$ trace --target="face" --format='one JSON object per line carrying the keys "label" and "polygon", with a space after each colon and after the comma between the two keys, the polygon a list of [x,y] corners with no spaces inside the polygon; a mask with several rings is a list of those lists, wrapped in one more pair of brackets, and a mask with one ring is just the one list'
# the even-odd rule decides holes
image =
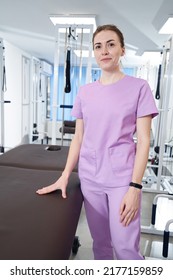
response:
{"label": "face", "polygon": [[119,63],[120,57],[124,55],[124,49],[121,45],[118,35],[113,31],[109,30],[105,30],[100,32],[95,36],[94,41],[94,53],[97,64],[99,65],[102,70],[113,71],[119,67]]}

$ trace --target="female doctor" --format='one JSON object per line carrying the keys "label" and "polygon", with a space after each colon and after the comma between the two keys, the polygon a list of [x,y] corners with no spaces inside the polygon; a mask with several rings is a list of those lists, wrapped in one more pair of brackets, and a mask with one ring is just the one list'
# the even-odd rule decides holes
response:
{"label": "female doctor", "polygon": [[[66,198],[66,189],[69,177],[73,169],[79,160],[78,168],[87,220],[93,241],[93,248],[94,258],[98,260],[110,260],[115,259],[128,260],[142,260],[143,258],[139,251],[140,233],[140,216],[142,180],[147,163],[150,144],[151,119],[158,114],[154,99],[149,86],[145,80],[125,75],[120,69],[120,59],[125,53],[124,39],[121,31],[114,25],[107,25],[99,26],[93,35],[93,48],[96,61],[102,71],[101,77],[99,80],[81,87],[77,96],[72,110],[72,114],[76,119],[76,131],[70,147],[66,165],[61,177],[53,184],[38,190],[37,194],[46,194],[61,188],[63,198]],[[137,136],[137,144],[135,144],[133,138],[135,132]]]}

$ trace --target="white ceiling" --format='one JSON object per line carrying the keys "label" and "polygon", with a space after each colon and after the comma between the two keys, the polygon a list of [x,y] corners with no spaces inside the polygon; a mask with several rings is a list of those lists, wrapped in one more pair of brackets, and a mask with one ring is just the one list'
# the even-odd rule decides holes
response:
{"label": "white ceiling", "polygon": [[170,37],[167,35],[162,35],[158,33],[158,31],[169,15],[173,14],[173,0],[63,0],[0,0],[0,37],[19,47],[33,55],[39,58],[44,59],[52,63],[54,59],[54,46],[55,28],[49,18],[49,14],[83,14],[96,15],[96,25],[111,23],[115,24],[121,29],[124,34],[127,49],[133,51],[137,57],[142,55],[146,51],[156,51],[160,52],[165,42]]}

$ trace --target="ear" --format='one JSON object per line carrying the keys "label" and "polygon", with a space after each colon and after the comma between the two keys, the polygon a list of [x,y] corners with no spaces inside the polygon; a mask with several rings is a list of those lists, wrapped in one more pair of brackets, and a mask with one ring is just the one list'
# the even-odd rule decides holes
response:
{"label": "ear", "polygon": [[121,56],[124,56],[125,54],[125,47],[122,48],[122,52]]}

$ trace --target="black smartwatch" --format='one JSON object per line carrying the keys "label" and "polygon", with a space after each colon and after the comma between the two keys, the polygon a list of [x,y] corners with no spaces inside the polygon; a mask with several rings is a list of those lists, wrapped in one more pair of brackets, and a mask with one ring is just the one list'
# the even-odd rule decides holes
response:
{"label": "black smartwatch", "polygon": [[132,186],[138,189],[142,189],[142,185],[137,183],[131,182],[130,182],[129,186]]}

